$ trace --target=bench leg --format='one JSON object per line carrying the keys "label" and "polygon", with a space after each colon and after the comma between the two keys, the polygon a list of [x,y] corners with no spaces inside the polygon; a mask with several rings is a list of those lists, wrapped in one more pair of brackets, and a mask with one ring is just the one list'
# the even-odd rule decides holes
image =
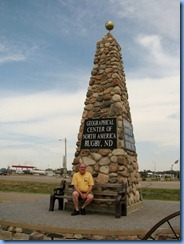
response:
{"label": "bench leg", "polygon": [[115,218],[120,218],[121,216],[121,205],[120,201],[117,201],[116,204],[116,209]]}
{"label": "bench leg", "polygon": [[58,199],[58,210],[64,210],[64,199],[62,198],[63,199]]}
{"label": "bench leg", "polygon": [[121,206],[121,215],[123,216],[127,216],[127,208],[126,203],[122,203]]}
{"label": "bench leg", "polygon": [[50,196],[50,202],[49,211],[54,211],[55,199],[55,197],[52,193]]}

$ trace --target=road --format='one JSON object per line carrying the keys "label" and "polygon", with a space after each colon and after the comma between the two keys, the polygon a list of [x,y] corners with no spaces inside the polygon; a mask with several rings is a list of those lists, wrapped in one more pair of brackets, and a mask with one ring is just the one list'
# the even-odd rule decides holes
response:
{"label": "road", "polygon": [[[5,180],[20,181],[24,181],[39,182],[56,183],[60,183],[61,179],[61,177],[59,176],[48,176],[30,175],[10,175],[6,176],[0,176],[0,180]],[[180,181],[142,181],[141,184],[144,189],[144,187],[149,188],[154,188],[171,189],[180,189]]]}
{"label": "road", "polygon": [[180,181],[142,181],[141,183],[142,187],[147,188],[155,188],[170,189],[180,189]]}

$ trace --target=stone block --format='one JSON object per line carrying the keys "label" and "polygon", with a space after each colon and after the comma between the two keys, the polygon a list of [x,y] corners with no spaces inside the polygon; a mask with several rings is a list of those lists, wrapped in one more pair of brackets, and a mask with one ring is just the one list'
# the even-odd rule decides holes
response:
{"label": "stone block", "polygon": [[8,231],[0,230],[0,240],[12,240],[12,233]]}
{"label": "stone block", "polygon": [[42,233],[37,232],[33,232],[29,237],[29,240],[43,240],[44,236]]}
{"label": "stone block", "polygon": [[15,233],[13,236],[13,240],[29,240],[29,235],[28,235],[24,233]]}

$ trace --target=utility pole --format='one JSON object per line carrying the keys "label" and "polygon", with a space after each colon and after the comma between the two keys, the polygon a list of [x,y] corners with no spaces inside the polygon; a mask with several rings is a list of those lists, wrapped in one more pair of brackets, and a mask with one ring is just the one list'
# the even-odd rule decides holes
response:
{"label": "utility pole", "polygon": [[67,172],[67,139],[65,138],[63,139],[59,139],[59,141],[63,141],[64,139],[65,147],[65,153],[63,161],[63,177],[66,178]]}

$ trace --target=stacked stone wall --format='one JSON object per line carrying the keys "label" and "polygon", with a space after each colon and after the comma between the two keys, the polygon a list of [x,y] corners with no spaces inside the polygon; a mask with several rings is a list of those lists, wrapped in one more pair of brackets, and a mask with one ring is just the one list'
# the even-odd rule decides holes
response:
{"label": "stacked stone wall", "polygon": [[[104,233],[99,234],[97,231],[91,230],[91,233],[89,233],[89,229],[85,234],[85,231],[81,231],[73,229],[73,232],[64,230],[60,229],[54,231],[51,227],[49,232],[47,228],[40,227],[41,230],[34,230],[39,227],[28,227],[24,224],[16,223],[12,224],[0,223],[0,240],[6,240],[4,241],[13,240],[45,240],[49,241],[54,240],[141,240],[147,232],[148,230],[142,230],[132,231],[128,230],[118,232],[114,230],[114,234],[111,230],[108,230]],[[175,240],[175,236],[168,227],[167,229],[161,229],[161,231],[157,232],[156,237],[155,235],[156,240]],[[176,230],[177,235],[180,236],[180,230]]]}

